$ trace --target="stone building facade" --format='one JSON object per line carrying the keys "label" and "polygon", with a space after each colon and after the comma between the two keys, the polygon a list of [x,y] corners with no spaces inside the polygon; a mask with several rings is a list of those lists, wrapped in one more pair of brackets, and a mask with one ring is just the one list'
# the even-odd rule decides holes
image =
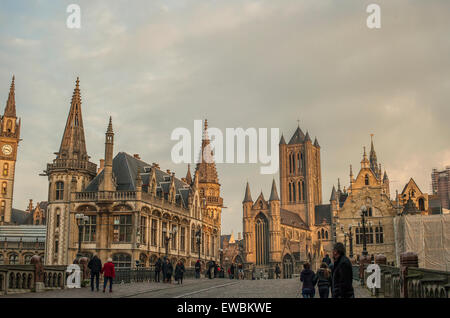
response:
{"label": "stone building facade", "polygon": [[381,165],[378,165],[376,153],[372,142],[371,141],[370,161],[367,157],[365,147],[360,170],[356,177],[353,176],[352,166],[350,166],[350,184],[347,191],[338,191],[337,196],[338,201],[332,203],[337,207],[334,217],[336,241],[345,243],[347,250],[349,256],[352,248],[353,259],[358,260],[363,251],[363,233],[361,211],[364,206],[367,212],[366,223],[366,239],[368,256],[383,254],[385,255],[389,263],[395,262],[395,243],[393,219],[398,213],[398,209],[395,201],[391,201],[389,190],[389,180],[386,171],[382,175]]}
{"label": "stone building facade", "polygon": [[[161,170],[158,164],[149,164],[140,159],[139,155],[131,155],[120,151],[114,158],[114,133],[111,117],[108,125],[105,138],[105,155],[98,170],[96,164],[89,161],[85,141],[81,107],[81,97],[78,78],[59,152],[44,172],[49,181],[48,211],[47,220],[47,240],[45,258],[45,264],[70,264],[77,257],[79,242],[79,229],[81,229],[81,254],[89,256],[95,253],[103,260],[111,256],[117,267],[145,266],[152,264],[160,257],[167,256],[172,261],[182,260],[188,268],[193,265],[200,255],[202,261],[219,260],[222,200],[220,193],[220,186],[214,161],[202,160],[197,164],[193,179],[189,169],[185,178],[178,179],[173,172]],[[207,156],[209,140],[206,121],[200,158]],[[77,221],[76,215],[84,214],[88,219],[84,222]]]}
{"label": "stone building facade", "polygon": [[255,268],[258,273],[262,270],[268,272],[269,277],[273,277],[273,271],[278,264],[281,268],[284,277],[291,277],[293,273],[299,273],[302,262],[311,262],[314,268],[319,264],[325,254],[330,253],[333,240],[331,233],[331,217],[333,213],[331,204],[322,205],[320,146],[316,138],[313,143],[307,131],[306,136],[298,126],[289,142],[286,143],[283,135],[279,145],[280,167],[280,197],[278,193],[276,183],[273,179],[269,200],[265,200],[262,191],[254,202],[247,182],[243,204],[243,218],[244,260],[248,273]]}

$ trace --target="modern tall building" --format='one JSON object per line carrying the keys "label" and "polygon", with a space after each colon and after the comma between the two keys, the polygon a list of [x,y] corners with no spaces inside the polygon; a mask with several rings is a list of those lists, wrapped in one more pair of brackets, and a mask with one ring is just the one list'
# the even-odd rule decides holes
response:
{"label": "modern tall building", "polygon": [[[130,155],[124,152],[118,152],[114,157],[114,135],[112,119],[110,117],[105,136],[105,152],[98,171],[96,164],[90,161],[86,147],[82,115],[80,87],[77,79],[68,117],[59,151],[52,163],[48,164],[44,174],[48,177],[49,187],[47,225],[47,240],[45,258],[45,264],[68,264],[73,262],[78,255],[90,256],[96,252],[103,261],[111,256],[117,267],[147,266],[156,262],[157,258],[166,256],[173,262],[181,260],[190,268],[200,256],[202,261],[219,260],[222,201],[218,176],[214,162],[202,160],[197,165],[193,179],[189,169],[186,178],[178,179],[173,172],[161,170],[158,164],[149,164],[140,159],[139,155]],[[209,142],[206,132],[208,126],[205,121],[205,131],[201,150],[203,160],[207,154],[206,147]]]}
{"label": "modern tall building", "polygon": [[450,209],[450,166],[447,166],[445,169],[440,171],[434,168],[431,175],[432,181],[432,187],[433,195],[437,195],[440,200],[442,209]]}
{"label": "modern tall building", "polygon": [[20,134],[21,120],[17,118],[16,112],[15,93],[15,78],[13,76],[7,101],[3,116],[0,116],[0,165],[1,169],[0,180],[1,189],[0,202],[0,225],[6,225],[14,223],[13,208],[12,209],[15,175],[15,168],[17,157],[18,146],[20,141]]}
{"label": "modern tall building", "polygon": [[322,205],[322,192],[320,154],[320,146],[316,138],[313,143],[308,133],[304,134],[299,126],[287,144],[282,135],[279,146],[280,166],[280,195],[279,197],[275,180],[273,180],[269,199],[265,200],[262,191],[254,202],[247,182],[243,203],[244,261],[247,271],[252,271],[254,267],[258,273],[265,270],[271,277],[277,264],[281,267],[284,277],[290,277],[293,273],[301,271],[300,264],[304,262],[310,262],[316,265],[321,261],[325,253],[330,253],[333,240],[331,233],[331,221],[333,213],[331,204]]}

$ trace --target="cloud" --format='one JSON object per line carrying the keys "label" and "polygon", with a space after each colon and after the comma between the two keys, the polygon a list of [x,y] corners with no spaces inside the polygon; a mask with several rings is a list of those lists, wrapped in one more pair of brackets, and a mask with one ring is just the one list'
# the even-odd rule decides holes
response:
{"label": "cloud", "polygon": [[[392,181],[391,190],[401,189],[412,175],[423,191],[429,191],[431,168],[449,164],[450,150],[448,145],[450,85],[448,1],[436,1],[431,5],[415,1],[378,1],[382,9],[382,29],[370,31],[365,25],[367,1],[346,1],[338,4],[334,1],[239,1],[167,1],[79,1],[82,11],[82,29],[70,30],[65,27],[65,2],[42,1],[37,5],[0,4],[0,40],[0,99],[6,100],[11,74],[16,74],[16,96],[18,113],[22,118],[22,141],[20,145],[15,190],[15,207],[25,209],[28,198],[47,199],[47,179],[37,175],[53,159],[62,135],[76,76],[81,77],[84,122],[88,151],[95,163],[103,157],[104,135],[109,115],[113,116],[116,150],[140,154],[147,162],[159,162],[162,168],[176,171],[179,177],[185,174],[186,166],[170,163],[171,133],[175,127],[193,128],[193,120],[208,117],[210,125],[224,130],[228,127],[279,127],[287,140],[291,137],[299,120],[303,130],[317,137],[321,146],[323,197],[328,200],[332,185],[340,178],[342,185],[348,185],[349,163],[358,171],[363,145],[369,146],[371,133],[375,133],[375,145],[379,159]],[[246,180],[250,182],[253,198],[262,190],[268,197],[273,176],[259,175],[259,165],[239,165],[219,164],[218,168],[225,204],[222,226],[223,232],[240,231],[242,226],[242,200]]]}

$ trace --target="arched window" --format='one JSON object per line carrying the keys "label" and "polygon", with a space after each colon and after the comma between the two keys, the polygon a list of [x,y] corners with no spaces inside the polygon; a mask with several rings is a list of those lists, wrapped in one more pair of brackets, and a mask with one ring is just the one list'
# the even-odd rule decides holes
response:
{"label": "arched window", "polygon": [[9,264],[18,264],[19,262],[19,258],[18,254],[14,253],[13,253],[9,255]]}
{"label": "arched window", "polygon": [[321,230],[321,236],[323,240],[324,237],[324,229]]}
{"label": "arched window", "polygon": [[419,210],[422,211],[426,210],[425,209],[424,199],[422,198],[421,197],[418,201],[419,206]]}
{"label": "arched window", "polygon": [[7,132],[11,132],[12,130],[12,122],[13,121],[9,120],[7,122]]}
{"label": "arched window", "polygon": [[360,244],[360,232],[359,228],[356,228],[355,232],[356,244]]}
{"label": "arched window", "polygon": [[369,206],[368,211],[368,216],[371,217],[372,217],[372,213],[373,215],[372,211],[373,211],[371,206],[370,208]]}
{"label": "arched window", "polygon": [[292,193],[293,191],[293,202],[294,202],[298,201],[296,199],[296,188],[295,183],[296,182],[292,183],[293,188]]}
{"label": "arched window", "polygon": [[29,264],[31,264],[31,259],[32,255],[28,254],[24,256],[24,263],[28,265]]}
{"label": "arched window", "polygon": [[384,242],[383,231],[383,227],[381,226],[375,228],[376,243],[378,244],[382,244]]}
{"label": "arched window", "polygon": [[256,241],[255,239],[256,247],[256,265],[267,265],[269,261],[269,243],[268,239],[269,237],[268,228],[268,224],[267,220],[261,212],[257,217],[255,221],[255,235]]}
{"label": "arched window", "polygon": [[7,182],[2,182],[2,194],[5,195],[7,194]]}
{"label": "arched window", "polygon": [[289,154],[289,173],[292,174],[292,154]]}
{"label": "arched window", "polygon": [[297,170],[299,174],[300,172],[300,166],[301,168],[300,159],[300,153],[297,153]]}
{"label": "arched window", "polygon": [[298,196],[300,202],[302,197],[301,193],[302,189],[301,191],[301,182],[299,181],[297,185],[298,185]]}
{"label": "arched window", "polygon": [[9,172],[9,165],[8,163],[4,163],[3,168],[3,176],[8,176]]}
{"label": "arched window", "polygon": [[326,231],[325,234],[325,239],[328,240],[328,231]]}
{"label": "arched window", "polygon": [[292,202],[292,185],[293,184],[289,183],[289,201]]}
{"label": "arched window", "polygon": [[365,176],[365,185],[369,185],[369,176],[367,173]]}
{"label": "arched window", "polygon": [[317,233],[318,240],[319,239],[320,240],[321,239],[320,232],[319,230]]}
{"label": "arched window", "polygon": [[56,193],[55,199],[58,200],[63,200],[64,192],[64,182],[60,181],[59,181],[57,182],[56,183]]}
{"label": "arched window", "polygon": [[131,257],[129,254],[121,253],[119,254],[115,254],[113,257],[113,262],[116,268],[131,268]]}
{"label": "arched window", "polygon": [[303,181],[302,180],[301,185],[302,197],[302,201],[305,201],[305,182]]}

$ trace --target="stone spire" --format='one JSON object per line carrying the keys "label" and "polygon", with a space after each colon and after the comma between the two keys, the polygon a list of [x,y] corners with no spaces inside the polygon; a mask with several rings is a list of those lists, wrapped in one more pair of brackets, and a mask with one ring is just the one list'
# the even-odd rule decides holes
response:
{"label": "stone spire", "polygon": [[374,134],[371,134],[371,141],[370,160],[370,167],[377,177],[379,178],[380,176],[378,172],[379,171],[378,169],[377,156],[374,148],[373,139]]}
{"label": "stone spire", "polygon": [[206,118],[205,120],[204,127],[202,144],[199,161],[197,164],[196,169],[199,173],[199,183],[219,183],[218,176],[214,159],[213,153],[210,149],[209,144],[210,146],[210,140],[207,133],[208,125]]}
{"label": "stone spire", "polygon": [[110,116],[108,127],[105,136],[105,160],[103,172],[103,177],[101,181],[99,186],[99,190],[104,191],[114,191],[115,187],[113,179],[113,156],[114,138],[114,134],[112,126],[112,119]]}
{"label": "stone spire", "polygon": [[190,170],[190,164],[188,164],[188,168],[186,176],[186,183],[190,185],[192,184],[192,178]]}
{"label": "stone spire", "polygon": [[249,184],[247,181],[246,187],[245,194],[244,198],[243,203],[248,202],[253,202],[251,195],[250,186],[249,188]]}
{"label": "stone spire", "polygon": [[282,145],[286,144],[283,134],[282,135],[280,141],[280,143],[278,144]]}
{"label": "stone spire", "polygon": [[314,146],[320,148],[320,146],[318,142],[317,137],[315,137],[314,144]]}
{"label": "stone spire", "polygon": [[82,119],[81,98],[79,83],[79,79],[77,76],[76,84],[71,101],[71,105],[66,124],[59,152],[57,158],[60,159],[67,159],[88,160],[89,158],[87,154],[83,123]]}
{"label": "stone spire", "polygon": [[11,117],[16,118],[16,113],[15,94],[15,76],[13,75],[9,93],[5,109],[4,114],[5,117]]}
{"label": "stone spire", "polygon": [[335,186],[333,184],[333,186],[330,198],[330,202],[333,201],[337,201],[337,198]]}
{"label": "stone spire", "polygon": [[369,164],[370,164],[369,160],[367,158],[366,149],[364,145],[363,150],[364,148],[363,158],[361,162],[361,168],[369,168]]}
{"label": "stone spire", "polygon": [[311,142],[311,139],[308,130],[305,137],[305,143],[307,141]]}
{"label": "stone spire", "polygon": [[280,201],[280,198],[279,198],[276,186],[275,179],[273,179],[272,187],[270,196],[269,201]]}

